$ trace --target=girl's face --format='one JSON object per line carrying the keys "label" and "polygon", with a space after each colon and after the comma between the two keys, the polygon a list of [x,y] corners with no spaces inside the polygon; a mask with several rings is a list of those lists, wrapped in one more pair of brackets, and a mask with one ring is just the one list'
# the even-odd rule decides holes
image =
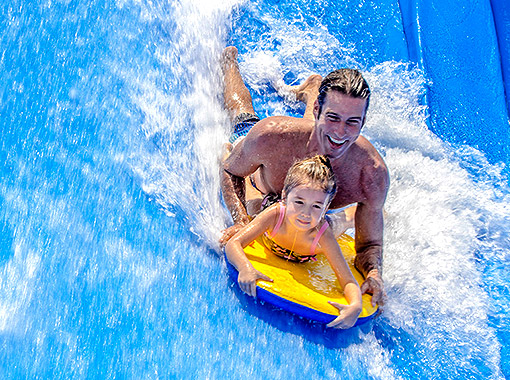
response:
{"label": "girl's face", "polygon": [[293,227],[301,231],[309,230],[316,227],[325,213],[329,204],[328,199],[329,195],[324,192],[323,191],[308,185],[299,185],[290,191],[286,198],[286,217]]}

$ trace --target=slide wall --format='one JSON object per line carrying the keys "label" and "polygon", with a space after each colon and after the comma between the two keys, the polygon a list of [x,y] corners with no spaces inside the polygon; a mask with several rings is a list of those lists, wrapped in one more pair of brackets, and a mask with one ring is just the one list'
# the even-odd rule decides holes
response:
{"label": "slide wall", "polygon": [[468,144],[480,149],[486,153],[490,161],[496,162],[501,161],[508,163],[510,158],[510,140],[508,111],[510,107],[510,4],[507,0],[472,0],[468,2],[456,0],[400,0],[399,4],[408,48],[409,58],[422,68],[431,82],[427,92],[427,100],[431,114],[430,126],[433,131],[450,143]]}

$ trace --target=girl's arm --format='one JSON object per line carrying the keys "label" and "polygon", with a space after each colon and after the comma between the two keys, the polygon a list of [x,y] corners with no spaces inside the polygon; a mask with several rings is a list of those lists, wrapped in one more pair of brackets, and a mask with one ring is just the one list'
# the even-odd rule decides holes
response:
{"label": "girl's arm", "polygon": [[256,297],[256,281],[259,279],[267,281],[273,281],[269,277],[256,270],[248,259],[244,251],[244,248],[267,230],[274,227],[277,216],[277,204],[268,208],[255,217],[252,221],[236,233],[228,242],[225,248],[226,255],[229,262],[236,268],[239,273],[238,278],[238,283],[242,291],[253,297]]}
{"label": "girl's arm", "polygon": [[339,316],[327,325],[328,327],[345,328],[349,328],[354,325],[362,309],[362,302],[360,288],[343,256],[339,246],[331,230],[328,229],[321,238],[320,241],[322,247],[321,251],[325,254],[330,264],[333,269],[340,284],[343,289],[345,297],[350,305],[343,305],[332,301],[329,303],[337,308],[340,312]]}

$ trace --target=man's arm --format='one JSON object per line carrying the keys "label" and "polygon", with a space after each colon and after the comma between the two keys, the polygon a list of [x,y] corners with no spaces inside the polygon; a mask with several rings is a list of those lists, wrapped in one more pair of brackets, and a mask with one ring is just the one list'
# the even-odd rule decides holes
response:
{"label": "man's arm", "polygon": [[245,208],[245,181],[243,177],[239,177],[230,173],[224,169],[222,171],[221,187],[223,196],[225,203],[233,218],[234,224],[239,224],[246,225],[250,221]]}
{"label": "man's arm", "polygon": [[362,284],[361,289],[363,294],[368,292],[373,294],[372,304],[382,303],[384,294],[384,288],[382,280],[382,257],[383,223],[382,210],[367,210],[367,205],[359,204],[357,208],[355,219],[355,241],[356,255],[354,263],[356,268],[364,275],[366,281]]}
{"label": "man's arm", "polygon": [[251,150],[256,149],[256,141],[248,136],[234,147],[230,154],[224,161],[221,182],[221,189],[225,203],[233,218],[234,225],[224,230],[219,244],[225,245],[232,236],[244,226],[250,222],[246,209],[245,202],[245,177],[256,171],[260,164],[255,160],[260,156],[256,154]]}
{"label": "man's arm", "polygon": [[366,195],[366,201],[358,203],[355,216],[355,237],[356,257],[354,262],[355,266],[365,277],[365,281],[361,287],[362,293],[373,293],[372,304],[382,304],[384,295],[384,287],[382,279],[383,227],[384,229],[383,212],[383,207],[386,197],[389,185],[389,179],[386,167],[384,163],[377,168],[372,168],[369,173],[365,173],[365,184],[361,184]]}

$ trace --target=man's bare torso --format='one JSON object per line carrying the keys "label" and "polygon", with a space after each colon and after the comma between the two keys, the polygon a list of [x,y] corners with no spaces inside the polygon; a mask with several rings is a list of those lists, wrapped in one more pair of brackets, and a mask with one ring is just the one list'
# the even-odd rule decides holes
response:
{"label": "man's bare torso", "polygon": [[[280,116],[265,118],[256,124],[245,139],[233,150],[231,156],[226,160],[225,168],[228,172],[237,176],[245,177],[258,169],[255,177],[257,188],[266,193],[270,192],[280,194],[283,188],[284,180],[288,170],[294,162],[316,154],[320,154],[313,140],[312,132],[314,128],[314,121],[300,118]],[[386,168],[382,159],[373,146],[361,135],[349,149],[348,154],[336,160],[331,162],[337,183],[337,194],[331,204],[330,208],[338,208],[351,204],[365,201],[367,196],[367,187],[372,182],[377,181],[377,171],[386,176]]]}

